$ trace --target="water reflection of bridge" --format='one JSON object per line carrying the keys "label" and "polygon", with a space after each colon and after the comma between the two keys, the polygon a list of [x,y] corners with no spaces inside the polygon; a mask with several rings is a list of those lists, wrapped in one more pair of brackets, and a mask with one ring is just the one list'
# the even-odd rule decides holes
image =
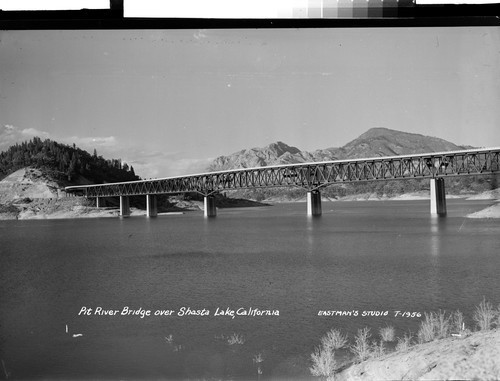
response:
{"label": "water reflection of bridge", "polygon": [[500,173],[500,148],[480,149],[361,159],[326,161],[230,170],[174,177],[127,182],[67,187],[66,192],[79,194],[88,198],[96,198],[98,207],[103,197],[120,197],[120,216],[129,216],[129,196],[145,195],[147,202],[147,216],[157,216],[157,205],[156,194],[181,194],[191,192],[196,192],[204,196],[205,216],[210,217],[216,216],[215,193],[226,190],[271,187],[301,187],[307,190],[307,214],[313,216],[321,215],[321,188],[335,184],[352,182],[429,178],[431,186],[431,214],[446,215],[446,202],[444,177]]}

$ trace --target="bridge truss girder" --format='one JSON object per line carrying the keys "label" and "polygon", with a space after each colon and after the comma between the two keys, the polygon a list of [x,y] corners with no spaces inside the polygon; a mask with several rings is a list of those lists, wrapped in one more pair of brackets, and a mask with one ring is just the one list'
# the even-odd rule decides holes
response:
{"label": "bridge truss girder", "polygon": [[157,194],[175,194],[193,192],[208,195],[219,191],[250,188],[277,187],[285,187],[294,186],[312,190],[334,184],[350,182],[420,178],[489,174],[500,172],[500,148],[496,149],[473,150],[365,159],[331,161],[327,162],[306,163],[245,169],[239,169],[178,177],[135,181],[131,182],[67,187],[68,192],[77,191],[88,197],[103,197]]}

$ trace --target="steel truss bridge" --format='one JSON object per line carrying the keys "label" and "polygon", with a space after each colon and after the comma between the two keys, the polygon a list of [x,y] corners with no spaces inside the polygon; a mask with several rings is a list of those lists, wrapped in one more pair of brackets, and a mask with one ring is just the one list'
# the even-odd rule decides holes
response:
{"label": "steel truss bridge", "polygon": [[169,194],[195,192],[208,196],[220,191],[250,188],[279,187],[302,187],[311,192],[330,185],[349,182],[408,179],[439,178],[454,176],[491,174],[500,172],[500,148],[480,149],[409,155],[360,159],[303,163],[252,168],[246,168],[183,176],[118,183],[66,187],[66,191],[92,198],[99,197]]}

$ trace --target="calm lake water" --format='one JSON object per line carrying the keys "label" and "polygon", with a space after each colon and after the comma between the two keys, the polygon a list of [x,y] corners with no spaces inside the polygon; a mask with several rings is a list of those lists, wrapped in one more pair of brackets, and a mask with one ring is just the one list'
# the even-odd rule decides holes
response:
{"label": "calm lake water", "polygon": [[[467,324],[472,326],[472,312],[484,296],[496,306],[500,301],[500,252],[499,220],[465,219],[465,215],[483,208],[493,202],[448,200],[448,217],[442,218],[430,217],[428,201],[323,202],[323,217],[311,219],[305,216],[305,203],[275,205],[271,207],[219,209],[217,218],[206,220],[197,212],[148,219],[144,217],[65,220],[0,221],[0,357],[3,362],[0,379],[8,372],[11,379],[258,379],[258,365],[262,372],[260,379],[307,379],[310,354],[330,328],[341,328],[352,340],[358,328],[369,326],[376,339],[378,328],[391,324],[399,337],[409,330],[416,333],[421,318],[396,316],[394,311],[423,312],[460,309],[465,315]],[[279,316],[214,316],[218,309],[279,311]],[[359,316],[318,316],[319,311],[357,311]],[[208,310],[208,316],[178,316],[183,309]],[[125,309],[151,311],[151,316],[121,315]],[[387,316],[361,316],[364,311],[388,311]],[[172,315],[155,316],[155,311],[172,311]],[[118,313],[103,316],[98,307]],[[259,353],[263,362],[254,361]],[[86,307],[89,315],[80,312]]]}

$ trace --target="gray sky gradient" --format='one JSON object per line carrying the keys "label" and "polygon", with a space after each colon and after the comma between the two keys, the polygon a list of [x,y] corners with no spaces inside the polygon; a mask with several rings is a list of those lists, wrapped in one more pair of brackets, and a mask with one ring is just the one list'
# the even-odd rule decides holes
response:
{"label": "gray sky gradient", "polygon": [[460,144],[479,146],[500,146],[500,27],[473,28],[308,29],[79,31],[0,31],[0,150],[36,135],[79,146],[107,157],[119,157],[133,166],[141,177],[163,177],[197,172],[207,165],[207,160],[246,148],[261,147],[278,140],[305,150],[342,146],[372,127],[384,127],[438,137]]}

